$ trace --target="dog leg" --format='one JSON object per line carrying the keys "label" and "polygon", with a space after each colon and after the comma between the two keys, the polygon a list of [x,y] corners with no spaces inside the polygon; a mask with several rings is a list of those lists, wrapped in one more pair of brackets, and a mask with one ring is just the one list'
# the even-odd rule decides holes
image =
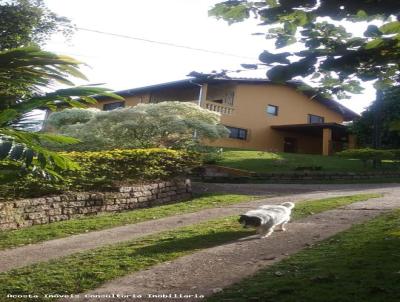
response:
{"label": "dog leg", "polygon": [[260,237],[261,238],[266,238],[270,236],[273,232],[274,231],[274,227],[272,227],[266,230],[265,231],[264,236],[262,233]]}
{"label": "dog leg", "polygon": [[285,227],[289,220],[287,220],[285,221],[280,224],[279,225],[279,231],[286,231],[286,228]]}

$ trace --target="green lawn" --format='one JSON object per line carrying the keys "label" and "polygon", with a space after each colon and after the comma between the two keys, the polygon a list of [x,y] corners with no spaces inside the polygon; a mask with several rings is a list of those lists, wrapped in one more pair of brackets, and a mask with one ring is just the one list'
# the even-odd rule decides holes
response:
{"label": "green lawn", "polygon": [[350,230],[330,238],[311,248],[302,251],[272,266],[208,299],[209,302],[221,302],[225,301],[246,302],[250,301],[299,302],[400,302],[400,210],[396,212],[380,217],[361,225],[354,226]]}
{"label": "green lawn", "polygon": [[[362,161],[342,158],[335,156],[326,156],[288,153],[275,153],[258,151],[242,150],[235,150],[230,149],[223,151],[222,159],[217,162],[218,165],[261,173],[266,172],[279,172],[296,171],[296,168],[307,167],[321,167],[321,171],[351,172],[358,171],[368,171],[372,170],[372,167],[364,167]],[[398,167],[393,162],[387,161],[383,163],[382,168],[389,169],[394,169]]]}
{"label": "green lawn", "polygon": [[[175,259],[184,255],[222,244],[253,234],[254,230],[242,228],[237,221],[238,216],[234,216],[205,222],[198,224],[140,238],[132,241],[87,251],[51,261],[13,270],[0,274],[0,300],[8,294],[27,294],[32,293],[40,295],[35,301],[50,301],[43,298],[44,294],[56,294],[78,293],[98,287],[105,282],[130,273],[147,268],[156,264]],[[344,197],[305,201],[295,208],[294,219],[357,201],[370,199],[381,195],[364,194]],[[13,299],[13,301],[27,301],[23,299]]]}
{"label": "green lawn", "polygon": [[230,205],[255,199],[254,196],[234,194],[221,194],[216,193],[212,194],[205,194],[196,197],[188,201],[167,205],[144,209],[139,209],[126,212],[111,214],[106,214],[48,224],[35,226],[18,230],[0,231],[0,250],[12,247],[35,243],[53,239],[60,238],[82,233],[99,230],[156,219],[179,214],[194,212],[203,209]]}

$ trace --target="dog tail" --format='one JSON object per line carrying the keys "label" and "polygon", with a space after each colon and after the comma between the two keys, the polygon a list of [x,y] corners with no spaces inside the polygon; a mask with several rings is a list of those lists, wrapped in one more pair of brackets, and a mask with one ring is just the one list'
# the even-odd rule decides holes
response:
{"label": "dog tail", "polygon": [[281,204],[281,205],[290,209],[293,209],[295,206],[295,204],[291,202],[285,202]]}

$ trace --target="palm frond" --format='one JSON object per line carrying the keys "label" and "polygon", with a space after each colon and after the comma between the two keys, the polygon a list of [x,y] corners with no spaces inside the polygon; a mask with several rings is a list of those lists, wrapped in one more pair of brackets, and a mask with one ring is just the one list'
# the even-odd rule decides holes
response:
{"label": "palm frond", "polygon": [[87,79],[78,69],[81,62],[67,56],[63,56],[44,51],[37,47],[24,47],[0,52],[0,160],[4,159],[22,163],[23,168],[54,176],[59,178],[58,169],[79,169],[78,165],[66,157],[47,149],[43,146],[43,142],[51,142],[61,144],[72,144],[80,141],[64,136],[40,133],[31,130],[37,130],[38,119],[34,117],[32,111],[36,109],[46,109],[55,110],[59,108],[73,107],[84,108],[87,104],[96,102],[94,95],[106,95],[118,99],[122,99],[108,89],[94,86],[81,86],[58,90],[46,93],[42,92],[42,88],[49,88],[53,82],[73,86],[70,76],[82,79]]}

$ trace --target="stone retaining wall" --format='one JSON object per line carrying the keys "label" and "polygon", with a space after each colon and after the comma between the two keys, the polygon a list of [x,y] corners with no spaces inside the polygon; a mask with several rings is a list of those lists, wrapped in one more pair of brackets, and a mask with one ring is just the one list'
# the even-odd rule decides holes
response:
{"label": "stone retaining wall", "polygon": [[215,182],[222,183],[220,182],[233,183],[261,182],[282,183],[295,183],[297,182],[302,183],[318,181],[349,181],[376,180],[387,179],[385,180],[400,179],[400,173],[325,173],[316,174],[310,173],[288,173],[282,174],[272,173],[270,174],[259,174],[252,176],[220,176],[222,175],[214,176],[209,175],[193,178],[198,181],[211,182]]}
{"label": "stone retaining wall", "polygon": [[190,180],[175,180],[150,184],[120,187],[117,192],[76,192],[47,197],[27,199],[23,199],[7,202],[0,202],[0,230],[15,229],[34,225],[43,224],[91,215],[95,215],[106,212],[117,212],[182,201],[191,197],[191,185]]}
{"label": "stone retaining wall", "polygon": [[308,171],[286,172],[257,173],[244,170],[236,169],[214,165],[204,165],[201,169],[197,169],[197,172],[194,176],[203,181],[228,182],[234,181],[235,182],[243,181],[244,182],[258,180],[276,182],[280,182],[299,181],[297,182],[320,180],[318,181],[341,180],[352,180],[375,179],[391,179],[396,178],[400,179],[400,171],[382,171],[360,172],[336,172],[314,171]]}
{"label": "stone retaining wall", "polygon": [[248,171],[213,165],[205,165],[195,176],[204,181],[215,182],[244,182],[259,181],[282,182],[295,182],[318,181],[345,180],[357,180],[380,179],[400,179],[400,171],[382,171],[360,172],[338,172],[316,171],[299,171],[293,172],[289,171],[285,172],[257,173]]}
{"label": "stone retaining wall", "polygon": [[321,172],[312,171],[308,172],[298,172],[276,173],[257,173],[253,176],[254,178],[275,180],[300,180],[298,181],[307,180],[355,180],[370,179],[393,178],[400,178],[400,171],[384,171],[362,172]]}

